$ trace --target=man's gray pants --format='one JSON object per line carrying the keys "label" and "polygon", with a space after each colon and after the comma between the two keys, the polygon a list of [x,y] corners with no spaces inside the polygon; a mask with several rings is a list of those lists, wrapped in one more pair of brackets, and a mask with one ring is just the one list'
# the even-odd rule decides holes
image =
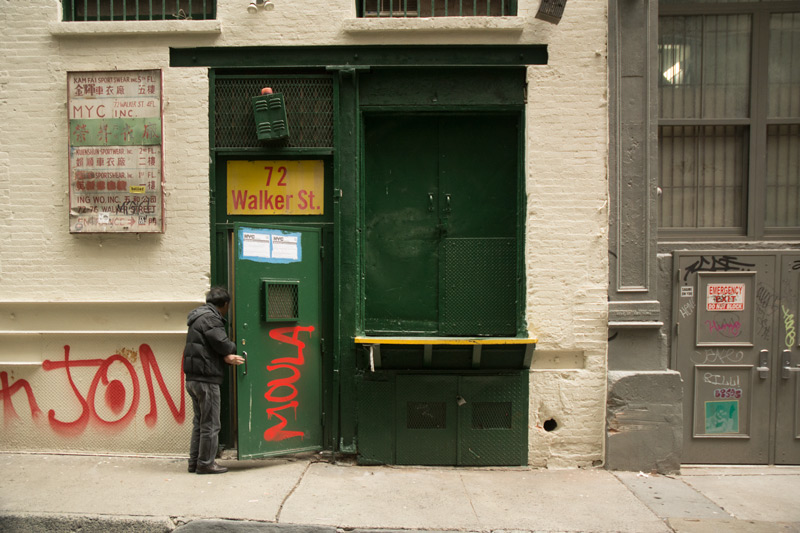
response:
{"label": "man's gray pants", "polygon": [[220,388],[218,384],[195,381],[186,381],[186,388],[192,400],[194,414],[189,457],[189,467],[199,467],[203,468],[211,466],[214,462],[218,447],[218,438],[221,427],[220,420]]}

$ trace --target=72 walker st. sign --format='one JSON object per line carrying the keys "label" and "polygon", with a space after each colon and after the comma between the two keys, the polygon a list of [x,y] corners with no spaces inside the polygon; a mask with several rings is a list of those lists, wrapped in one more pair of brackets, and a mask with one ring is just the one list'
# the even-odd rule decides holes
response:
{"label": "72 walker st. sign", "polygon": [[233,215],[322,215],[324,211],[324,165],[322,160],[279,160],[277,161],[229,161],[227,165],[227,213]]}

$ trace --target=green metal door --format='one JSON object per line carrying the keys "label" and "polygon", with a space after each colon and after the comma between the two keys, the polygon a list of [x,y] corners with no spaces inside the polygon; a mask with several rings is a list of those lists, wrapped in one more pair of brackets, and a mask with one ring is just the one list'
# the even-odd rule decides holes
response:
{"label": "green metal door", "polygon": [[365,242],[366,295],[365,310],[367,331],[378,333],[416,332],[432,334],[438,332],[438,241],[442,229],[439,222],[438,160],[437,156],[438,144],[437,119],[430,117],[368,117],[366,124],[366,155]]}
{"label": "green metal door", "polygon": [[364,221],[365,331],[370,334],[465,335],[512,335],[516,334],[517,302],[517,210],[519,118],[513,115],[408,115],[378,114],[365,116],[365,217]]}
{"label": "green metal door", "polygon": [[516,334],[517,264],[517,185],[518,167],[517,156],[518,118],[511,116],[476,115],[447,117],[439,122],[439,152],[440,213],[443,229],[440,242],[440,335],[512,335]]}
{"label": "green metal door", "polygon": [[242,459],[322,449],[321,358],[320,230],[315,229],[249,224],[236,224],[234,230],[234,319],[238,352],[247,362],[238,367],[236,383],[238,442],[238,457]]}
{"label": "green metal door", "polygon": [[397,375],[396,428],[397,441],[396,464],[457,465],[457,453],[458,415],[457,411],[458,377],[450,375],[417,375]]}

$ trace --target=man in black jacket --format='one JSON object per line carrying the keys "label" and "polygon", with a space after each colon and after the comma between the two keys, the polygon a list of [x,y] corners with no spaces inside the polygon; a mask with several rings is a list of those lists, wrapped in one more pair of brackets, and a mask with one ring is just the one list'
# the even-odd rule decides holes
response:
{"label": "man in black jacket", "polygon": [[243,363],[244,359],[236,354],[236,345],[228,337],[225,327],[225,318],[229,309],[231,298],[229,293],[223,288],[213,287],[206,296],[206,304],[197,308],[190,313],[187,320],[188,329],[183,362],[187,390],[192,400],[194,414],[189,457],[188,471],[200,474],[214,474],[227,472],[228,468],[218,465],[215,461],[218,445],[218,435],[221,427],[220,420],[220,386],[223,381],[225,364],[238,365]]}

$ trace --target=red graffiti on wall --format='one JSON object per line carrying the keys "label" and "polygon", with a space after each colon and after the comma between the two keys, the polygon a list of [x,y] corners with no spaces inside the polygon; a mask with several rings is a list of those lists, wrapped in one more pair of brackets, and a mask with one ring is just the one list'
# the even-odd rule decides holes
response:
{"label": "red graffiti on wall", "polygon": [[31,411],[32,418],[37,421],[41,413],[30,385],[26,380],[22,379],[17,381],[9,386],[8,373],[4,371],[0,373],[0,398],[2,396],[4,413],[4,422],[6,426],[13,420],[20,419],[13,405],[12,396],[20,389],[24,389],[26,393]]}
{"label": "red graffiti on wall", "polygon": [[[55,432],[61,435],[74,437],[83,434],[90,423],[102,429],[117,432],[128,426],[137,413],[140,399],[140,384],[136,371],[130,361],[118,354],[102,359],[70,360],[70,345],[65,345],[64,358],[60,361],[45,360],[42,364],[43,371],[64,370],[71,389],[81,408],[81,414],[73,421],[64,421],[57,418],[54,408],[48,411],[48,423]],[[153,375],[176,422],[183,424],[185,417],[184,374],[181,364],[180,379],[180,403],[178,407],[170,395],[151,347],[142,343],[139,348],[139,355],[148,391],[150,410],[144,417],[145,424],[152,428],[158,420]],[[19,417],[12,404],[12,397],[21,389],[25,390],[33,419],[37,421],[41,413],[29,381],[20,379],[9,385],[7,372],[0,372],[0,397],[3,403],[5,424]],[[81,393],[73,378],[73,369],[96,368],[86,396]],[[127,371],[132,395],[127,412],[122,413],[127,402],[128,388],[118,379],[109,379],[109,371],[112,365],[121,365]],[[97,412],[96,405],[99,385],[102,385],[103,399],[107,408],[117,418],[107,421]]]}
{"label": "red graffiti on wall", "polygon": [[[309,337],[314,330],[313,326],[296,326],[292,327],[277,328],[270,331],[269,336],[279,342],[295,346],[297,350],[297,357],[284,357],[275,359],[266,367],[269,372],[279,369],[287,369],[292,372],[291,376],[271,380],[267,384],[268,389],[264,396],[268,402],[287,402],[282,405],[275,407],[270,407],[266,410],[268,420],[275,416],[279,422],[265,431],[264,436],[265,441],[280,441],[295,437],[304,438],[304,431],[290,431],[284,430],[288,423],[287,419],[279,412],[288,409],[293,409],[296,421],[299,402],[295,399],[298,393],[295,383],[300,379],[301,375],[300,367],[305,364],[303,352],[306,344],[298,338],[300,332],[309,332]],[[283,388],[287,390],[280,395],[276,391]]]}

